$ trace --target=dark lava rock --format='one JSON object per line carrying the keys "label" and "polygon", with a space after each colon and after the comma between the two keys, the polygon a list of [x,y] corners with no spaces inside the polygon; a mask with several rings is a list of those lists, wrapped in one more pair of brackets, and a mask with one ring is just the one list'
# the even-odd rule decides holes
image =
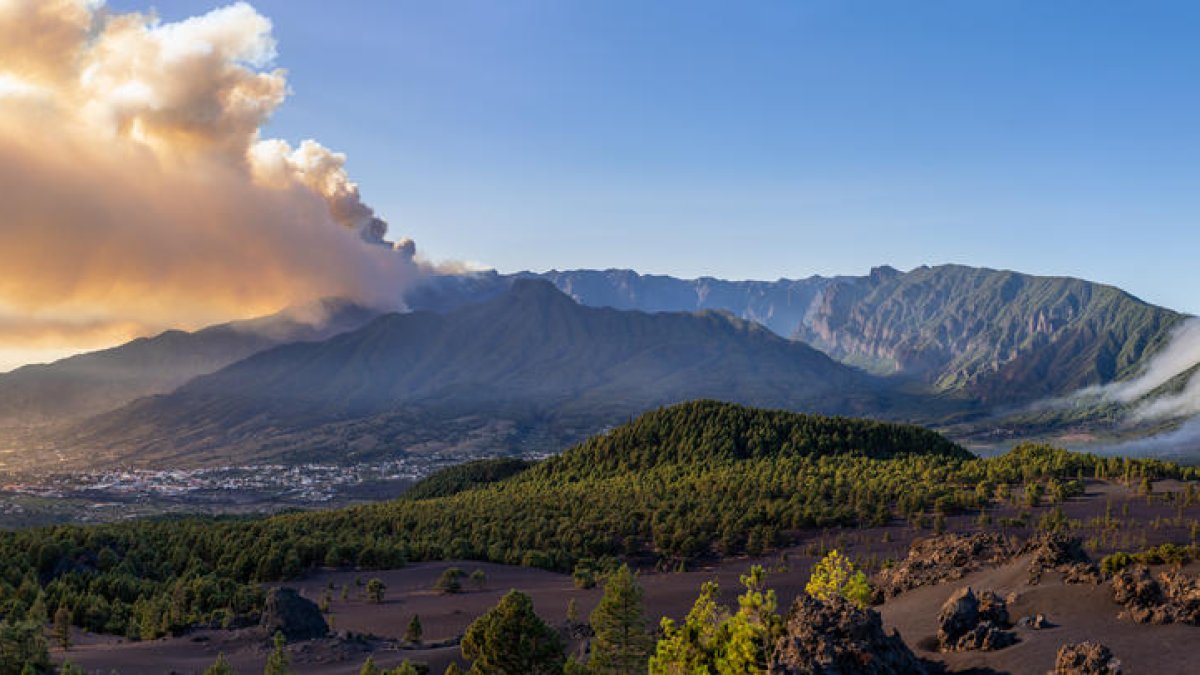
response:
{"label": "dark lava rock", "polygon": [[970,587],[965,587],[953,593],[940,610],[937,619],[938,629],[937,638],[943,649],[952,648],[957,644],[957,640],[980,623],[979,602]]}
{"label": "dark lava rock", "polygon": [[1052,626],[1043,614],[1039,613],[1032,616],[1025,616],[1018,620],[1017,625],[1034,630],[1041,630]]}
{"label": "dark lava rock", "polygon": [[1177,572],[1163,572],[1156,579],[1144,565],[1134,565],[1114,574],[1111,583],[1114,600],[1125,607],[1120,615],[1138,623],[1161,624],[1182,623],[1200,626],[1200,585],[1195,578]]}
{"label": "dark lava rock", "polygon": [[990,621],[982,621],[973,628],[958,638],[951,651],[992,651],[1008,647],[1016,642],[1016,636],[1011,632],[1003,629]]}
{"label": "dark lava rock", "polygon": [[978,607],[979,617],[981,621],[989,621],[1000,626],[1010,626],[1010,620],[1006,602],[991,590],[985,590],[980,592],[978,599]]}
{"label": "dark lava rock", "polygon": [[1052,675],[1120,675],[1122,671],[1119,660],[1115,659],[1109,649],[1101,643],[1088,641],[1080,643],[1063,645],[1058,651],[1054,670]]}
{"label": "dark lava rock", "polygon": [[918,659],[894,630],[890,636],[884,632],[880,615],[872,609],[861,609],[838,597],[827,603],[802,595],[793,605],[787,618],[785,635],[777,641],[769,673],[798,675],[926,675],[931,671]]}
{"label": "dark lava rock", "polygon": [[[1029,583],[1037,584],[1046,570],[1058,570],[1075,578],[1086,578],[1090,581],[1088,571],[1094,567],[1082,547],[1082,542],[1078,537],[1074,537],[1058,532],[1044,532],[1030,538],[1020,553],[1033,553],[1029,568]],[[1099,572],[1097,567],[1095,573],[1098,578]],[[1082,565],[1082,569],[1075,568]]]}
{"label": "dark lava rock", "polygon": [[1016,641],[1015,636],[1004,629],[1008,627],[1008,612],[1005,602],[991,591],[984,591],[978,596],[967,586],[953,593],[940,610],[937,620],[938,626],[937,640],[943,651],[995,650],[1009,646]]}
{"label": "dark lava rock", "polygon": [[872,582],[875,592],[874,600],[878,602],[915,588],[961,578],[985,565],[999,564],[1013,556],[1018,550],[1014,543],[999,533],[984,532],[972,534],[948,534],[919,539],[913,542],[906,558],[895,566],[880,571]]}
{"label": "dark lava rock", "polygon": [[300,596],[294,588],[275,588],[268,592],[260,622],[260,626],[269,636],[280,631],[288,641],[305,640],[325,637],[329,633],[329,628],[316,603]]}

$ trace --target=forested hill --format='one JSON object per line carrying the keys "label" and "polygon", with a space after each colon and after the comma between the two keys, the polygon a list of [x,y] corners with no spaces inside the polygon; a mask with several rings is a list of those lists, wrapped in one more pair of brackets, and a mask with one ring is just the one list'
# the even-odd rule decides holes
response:
{"label": "forested hill", "polygon": [[972,454],[938,434],[918,426],[885,423],[872,420],[808,415],[779,410],[767,410],[708,400],[703,400],[662,408],[648,413],[605,434],[595,436],[562,454],[539,465],[531,474],[538,476],[571,475],[597,476],[642,471],[666,464],[708,465],[737,460],[827,456],[854,454],[877,459],[889,459],[906,455],[933,455],[958,459],[970,459]]}
{"label": "forested hill", "polygon": [[842,525],[884,525],[900,517],[910,522],[938,513],[986,510],[999,498],[994,486],[1046,481],[1047,489],[1080,475],[1195,479],[1196,470],[1155,461],[1081,455],[1042,446],[1021,448],[999,457],[977,459],[931,433],[913,427],[762,411],[705,401],[659,410],[524,471],[515,463],[453,469],[428,481],[425,499],[403,499],[343,509],[251,519],[169,519],[0,532],[0,613],[7,621],[41,631],[47,607],[70,607],[72,622],[89,630],[145,639],[254,615],[263,607],[263,583],[298,578],[319,567],[371,569],[395,567],[417,560],[478,560],[570,571],[625,557],[650,558],[669,568],[687,560],[764,552],[792,542],[804,530]]}

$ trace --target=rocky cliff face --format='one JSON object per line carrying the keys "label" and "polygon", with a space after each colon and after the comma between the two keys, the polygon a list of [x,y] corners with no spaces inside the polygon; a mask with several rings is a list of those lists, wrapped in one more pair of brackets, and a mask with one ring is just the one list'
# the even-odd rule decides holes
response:
{"label": "rocky cliff face", "polygon": [[881,374],[900,374],[920,379],[940,391],[963,391],[987,401],[1001,402],[1042,397],[1131,376],[1142,367],[1149,356],[1168,341],[1170,331],[1182,317],[1174,312],[1149,305],[1115,288],[1069,278],[1036,277],[1012,272],[944,265],[902,273],[879,267],[862,284],[828,286],[806,323],[793,335],[839,360]]}
{"label": "rocky cliff face", "polygon": [[902,272],[888,266],[873,268],[867,276],[814,277],[771,281],[731,281],[709,278],[687,280],[623,270],[583,270],[477,276],[463,288],[493,288],[527,276],[546,279],[581,304],[649,312],[723,310],[765,326],[779,335],[811,344],[839,361],[879,374],[910,377],[943,392],[960,392],[991,402],[1008,403],[1052,396],[1134,375],[1165,342],[1182,315],[1143,302],[1115,288],[1071,278],[1032,276],[1009,271],[946,265]]}

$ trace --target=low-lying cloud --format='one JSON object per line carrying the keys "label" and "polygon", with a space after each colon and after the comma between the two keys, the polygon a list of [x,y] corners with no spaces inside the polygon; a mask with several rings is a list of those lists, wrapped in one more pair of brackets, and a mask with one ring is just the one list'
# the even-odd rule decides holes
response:
{"label": "low-lying cloud", "polygon": [[1144,370],[1134,379],[1081,389],[1070,396],[1036,403],[1030,409],[1063,409],[1101,404],[1118,404],[1126,407],[1124,423],[1130,426],[1161,422],[1180,424],[1174,430],[1143,439],[1123,442],[1104,450],[1121,454],[1152,454],[1161,455],[1194,450],[1200,446],[1200,318],[1188,318],[1173,331],[1168,344],[1151,357]]}
{"label": "low-lying cloud", "polygon": [[260,314],[327,296],[347,297],[378,306],[396,306],[404,288],[423,274],[411,241],[387,242],[387,225],[365,204],[345,169],[345,157],[309,140],[294,147],[281,140],[260,138],[260,128],[288,95],[285,71],[273,68],[275,48],[270,21],[243,2],[177,23],[163,23],[150,14],[114,13],[95,0],[0,0],[0,289],[0,319],[6,348],[27,336],[89,342],[115,325],[132,334]]}

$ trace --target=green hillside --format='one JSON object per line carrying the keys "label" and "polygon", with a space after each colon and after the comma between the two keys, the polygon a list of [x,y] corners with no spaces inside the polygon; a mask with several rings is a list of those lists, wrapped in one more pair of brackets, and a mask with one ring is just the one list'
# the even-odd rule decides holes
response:
{"label": "green hillside", "polygon": [[417,560],[472,559],[564,570],[627,556],[668,565],[699,558],[761,552],[790,542],[806,528],[886,523],[890,520],[973,509],[990,504],[995,490],[977,490],[981,483],[992,485],[1092,473],[1097,475],[1194,477],[1195,471],[1156,461],[1095,457],[1041,447],[1023,447],[996,459],[976,459],[929,431],[862,420],[821,418],[749,409],[729,404],[697,402],[659,410],[506,479],[503,474],[517,465],[474,466],[432,479],[425,491],[447,494],[321,512],[295,513],[259,519],[150,520],[95,526],[65,526],[0,533],[0,613],[19,621],[35,607],[71,607],[75,623],[91,630],[147,639],[195,625],[254,613],[262,604],[262,583],[295,578],[316,567],[386,568]]}

